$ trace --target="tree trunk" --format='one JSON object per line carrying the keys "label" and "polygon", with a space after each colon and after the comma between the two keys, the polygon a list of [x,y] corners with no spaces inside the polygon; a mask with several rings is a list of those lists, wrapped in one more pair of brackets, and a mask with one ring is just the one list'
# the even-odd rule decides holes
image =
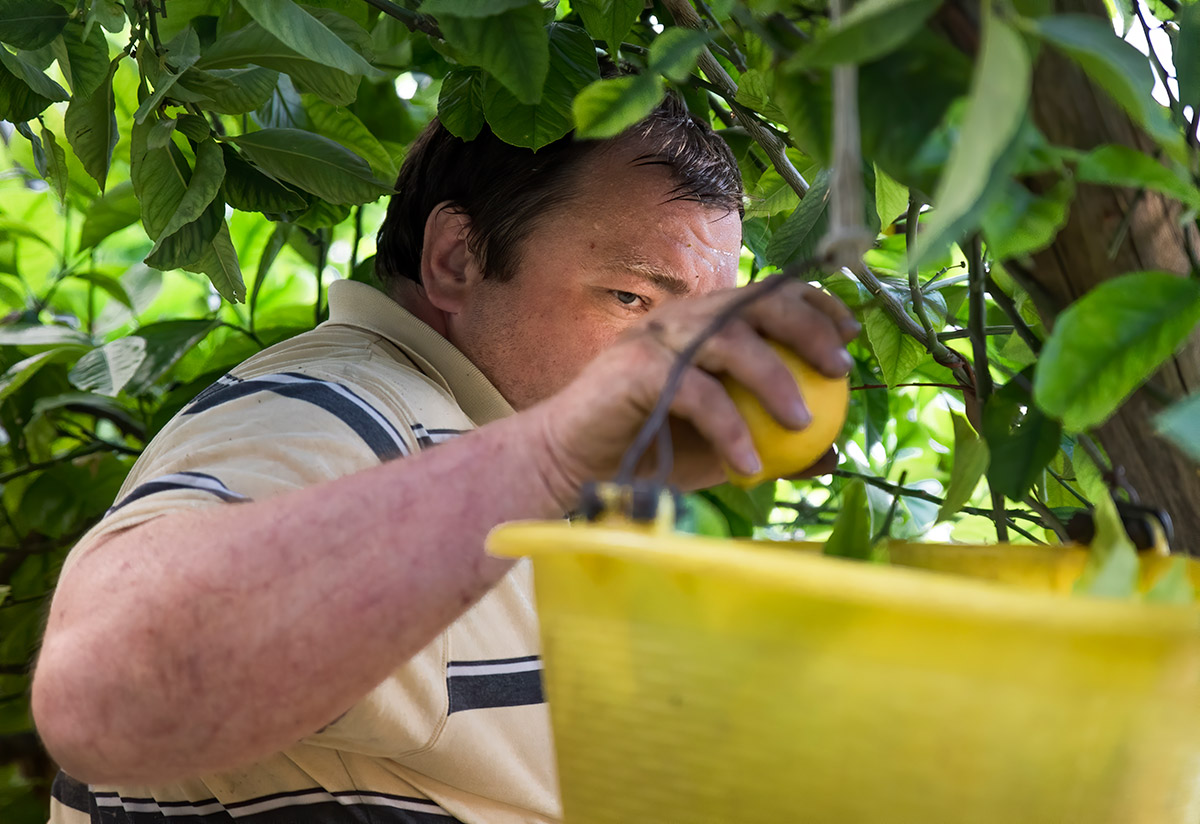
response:
{"label": "tree trunk", "polygon": [[[1184,274],[1190,269],[1184,245],[1190,237],[1180,223],[1181,210],[1175,202],[1154,194],[1081,183],[1067,223],[1050,247],[1033,256],[1033,268],[1025,272],[1048,297],[1050,312],[1060,309],[1099,283],[1126,272],[1155,269]],[[1166,509],[1175,524],[1175,548],[1200,554],[1200,473],[1183,453],[1155,433],[1152,416],[1163,407],[1150,390],[1140,389],[1098,432],[1101,443],[1142,503]],[[1036,124],[1051,142],[1087,150],[1104,143],[1124,144],[1153,154],[1153,144],[1105,94],[1090,83],[1082,71],[1059,53],[1043,48],[1035,70],[1032,110]],[[1193,334],[1186,346],[1149,381],[1173,400],[1200,388],[1200,336]],[[1107,17],[1102,0],[1058,0],[1056,11],[1084,13]]]}

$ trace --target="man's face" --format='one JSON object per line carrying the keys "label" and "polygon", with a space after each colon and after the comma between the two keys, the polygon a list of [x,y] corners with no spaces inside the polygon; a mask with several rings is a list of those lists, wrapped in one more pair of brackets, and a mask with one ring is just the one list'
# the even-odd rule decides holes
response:
{"label": "man's face", "polygon": [[663,166],[634,164],[640,153],[632,148],[617,148],[592,158],[580,176],[579,191],[567,205],[544,217],[523,243],[516,275],[504,283],[487,277],[470,292],[460,312],[447,321],[451,338],[517,410],[529,407],[564,387],[593,357],[650,310],[666,302],[735,286],[742,233],[739,214],[686,201],[671,201],[675,183]]}

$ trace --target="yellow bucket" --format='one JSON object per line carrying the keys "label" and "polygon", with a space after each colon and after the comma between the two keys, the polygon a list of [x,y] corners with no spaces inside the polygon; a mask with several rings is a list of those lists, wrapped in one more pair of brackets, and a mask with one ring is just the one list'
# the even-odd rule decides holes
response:
{"label": "yellow bucket", "polygon": [[493,532],[487,545],[496,555],[533,557],[545,667],[566,823],[817,822],[821,824],[1197,824],[1200,820],[1200,609],[1056,595],[1075,550],[1024,549],[1026,569],[1005,583],[1004,563],[970,564],[969,547],[894,549],[893,559],[925,570],[866,564],[773,546],[606,526],[540,522],[504,525]]}

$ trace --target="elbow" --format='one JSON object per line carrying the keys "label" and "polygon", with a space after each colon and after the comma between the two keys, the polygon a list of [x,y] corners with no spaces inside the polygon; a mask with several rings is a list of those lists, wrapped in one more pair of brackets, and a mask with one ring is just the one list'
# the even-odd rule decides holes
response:
{"label": "elbow", "polygon": [[128,751],[119,740],[114,740],[112,730],[106,721],[103,703],[83,666],[63,659],[67,657],[51,647],[44,647],[33,675],[31,699],[31,709],[35,725],[46,751],[65,773],[79,781],[89,784],[140,784],[144,778],[139,765],[124,757]]}

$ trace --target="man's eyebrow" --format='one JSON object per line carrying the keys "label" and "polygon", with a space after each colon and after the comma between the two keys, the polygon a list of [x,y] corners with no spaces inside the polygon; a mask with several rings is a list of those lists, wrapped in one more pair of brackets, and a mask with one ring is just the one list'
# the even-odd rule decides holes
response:
{"label": "man's eyebrow", "polygon": [[683,296],[691,293],[691,286],[686,280],[676,274],[644,260],[634,259],[621,259],[608,264],[607,268],[614,271],[632,274],[648,281],[660,289],[674,295]]}

